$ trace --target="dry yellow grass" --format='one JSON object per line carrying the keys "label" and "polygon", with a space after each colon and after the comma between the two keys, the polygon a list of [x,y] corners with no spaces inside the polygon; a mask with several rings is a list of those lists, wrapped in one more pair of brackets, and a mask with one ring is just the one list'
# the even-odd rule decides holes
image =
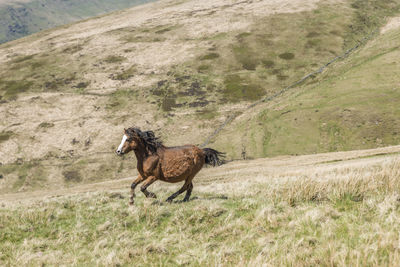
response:
{"label": "dry yellow grass", "polygon": [[[115,266],[119,265],[164,266],[177,265],[202,266],[235,266],[239,265],[258,266],[297,265],[302,266],[395,265],[400,259],[399,238],[400,200],[400,164],[399,147],[294,157],[282,157],[249,161],[231,162],[219,168],[207,168],[197,177],[192,200],[188,203],[176,202],[168,205],[159,200],[150,200],[138,195],[136,206],[128,207],[129,179],[105,183],[101,183],[40,194],[29,193],[0,196],[0,229],[0,262],[5,265],[84,265]],[[162,200],[178,186],[157,182],[152,188]]]}
{"label": "dry yellow grass", "polygon": [[[294,156],[281,156],[270,158],[266,158],[251,160],[242,160],[229,162],[217,168],[206,167],[193,179],[198,191],[205,187],[207,192],[209,184],[212,186],[211,192],[217,190],[219,184],[223,191],[225,186],[229,186],[229,191],[234,190],[234,188],[225,183],[233,184],[237,182],[241,184],[252,183],[261,180],[268,182],[277,178],[288,177],[317,177],[324,172],[330,172],[338,166],[352,170],[356,170],[364,166],[368,168],[374,163],[380,164],[387,157],[400,153],[400,146],[385,147],[373,149],[339,152]],[[107,190],[119,190],[125,188],[129,188],[130,183],[137,176],[137,170],[133,168],[125,171],[132,173],[132,176],[120,179],[96,183],[84,184],[75,186],[49,190],[41,190],[19,193],[0,194],[0,200],[4,203],[24,203],[29,202],[46,197],[92,192],[97,192]],[[172,190],[180,185],[172,185],[160,182],[151,186],[158,189],[165,188]],[[131,154],[127,160],[133,160],[135,155]]]}

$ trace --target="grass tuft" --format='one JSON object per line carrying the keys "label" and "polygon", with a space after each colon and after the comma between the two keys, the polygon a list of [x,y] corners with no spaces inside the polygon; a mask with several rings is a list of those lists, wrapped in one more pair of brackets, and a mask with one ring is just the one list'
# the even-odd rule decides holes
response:
{"label": "grass tuft", "polygon": [[264,90],[259,85],[253,84],[249,81],[236,74],[234,75],[228,75],[224,80],[225,88],[223,92],[226,98],[233,102],[235,101],[248,100],[246,101],[252,100],[256,100],[260,98],[264,94]]}
{"label": "grass tuft", "polygon": [[12,131],[4,131],[6,132],[1,132],[0,135],[0,143],[3,142],[4,142],[10,139],[14,134]]}
{"label": "grass tuft", "polygon": [[72,182],[78,182],[82,181],[82,178],[79,172],[80,171],[72,170],[67,170],[62,173],[64,177],[65,182],[69,183]]}
{"label": "grass tuft", "polygon": [[18,94],[28,91],[32,87],[33,83],[32,81],[19,80],[3,81],[0,81],[0,89],[3,94],[4,99],[14,100],[17,98]]}
{"label": "grass tuft", "polygon": [[122,62],[126,60],[126,58],[122,56],[111,55],[109,56],[108,56],[103,60],[107,63],[117,63]]}
{"label": "grass tuft", "polygon": [[133,77],[137,70],[135,66],[133,66],[123,71],[122,72],[117,74],[114,78],[116,80],[127,80]]}
{"label": "grass tuft", "polygon": [[38,127],[41,128],[51,128],[55,126],[55,124],[50,122],[44,122],[40,123]]}
{"label": "grass tuft", "polygon": [[211,53],[204,55],[200,57],[200,60],[210,60],[215,59],[220,57],[221,56],[217,53],[213,52],[214,53]]}
{"label": "grass tuft", "polygon": [[286,52],[281,54],[278,56],[282,59],[289,60],[291,60],[295,58],[295,55],[294,54],[289,52]]}

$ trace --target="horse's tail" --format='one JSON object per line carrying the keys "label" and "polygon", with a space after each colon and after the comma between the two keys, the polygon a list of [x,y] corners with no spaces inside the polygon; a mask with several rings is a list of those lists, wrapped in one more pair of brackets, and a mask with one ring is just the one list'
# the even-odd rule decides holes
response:
{"label": "horse's tail", "polygon": [[218,165],[219,166],[223,164],[225,162],[221,159],[224,157],[225,157],[225,153],[209,148],[204,148],[203,151],[205,155],[205,163],[210,165],[214,166]]}

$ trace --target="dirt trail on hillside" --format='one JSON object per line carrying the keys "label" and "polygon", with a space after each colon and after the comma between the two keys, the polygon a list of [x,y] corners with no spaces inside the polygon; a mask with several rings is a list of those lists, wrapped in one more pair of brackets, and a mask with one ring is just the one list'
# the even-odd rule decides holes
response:
{"label": "dirt trail on hillside", "polygon": [[[202,191],[210,186],[215,186],[224,187],[224,185],[233,182],[247,182],[255,180],[270,179],[270,177],[281,177],[290,175],[301,177],[305,175],[312,169],[320,169],[324,171],[332,169],[346,169],[369,168],[388,160],[388,159],[398,159],[400,152],[400,146],[393,146],[374,149],[349,151],[296,156],[282,156],[271,158],[267,158],[252,160],[247,160],[233,161],[217,168],[204,168],[194,180],[195,187]],[[134,176],[116,180],[90,184],[84,184],[57,190],[26,192],[0,195],[0,205],[17,203],[21,204],[76,194],[83,194],[93,192],[108,192],[119,191],[128,197],[129,193],[130,184]],[[158,182],[151,187],[158,190],[167,188],[169,191],[173,187],[180,187],[180,184],[170,184]]]}

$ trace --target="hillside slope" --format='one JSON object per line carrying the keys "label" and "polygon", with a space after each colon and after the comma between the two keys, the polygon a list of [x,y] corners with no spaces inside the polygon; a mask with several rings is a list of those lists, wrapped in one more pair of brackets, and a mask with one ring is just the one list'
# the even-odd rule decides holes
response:
{"label": "hillside slope", "polygon": [[[358,42],[361,38],[386,23],[387,17],[396,15],[400,5],[399,1],[322,0],[288,1],[188,1],[167,0],[140,6],[35,34],[0,46],[0,113],[2,117],[0,124],[0,175],[0,192],[23,191],[39,188],[52,188],[68,186],[80,182],[89,182],[128,176],[135,165],[128,155],[124,160],[115,160],[114,150],[120,141],[124,127],[134,126],[153,130],[170,146],[189,143],[200,144],[231,114],[240,113],[254,101],[273,95],[330,60]],[[370,109],[361,108],[357,116],[365,117],[365,123],[353,131],[348,130],[354,121],[344,126],[338,126],[340,114],[335,115],[325,102],[319,103],[323,83],[341,81],[348,61],[336,65],[312,84],[294,88],[289,94],[281,97],[273,114],[270,106],[261,105],[237,118],[209,145],[228,153],[228,159],[240,158],[244,150],[246,158],[292,153],[308,153],[396,144],[396,126],[383,128],[377,132],[369,126],[374,120]],[[398,29],[380,35],[374,35],[375,48],[371,48],[372,42],[347,59],[350,62],[363,61],[382,50],[397,52],[388,40],[396,41]],[[376,115],[388,125],[397,118],[391,113],[380,112],[385,108],[387,98],[382,99],[383,107],[376,108]],[[302,105],[309,111],[326,117],[311,117],[301,109],[291,112],[283,109],[289,105]],[[392,77],[385,86],[395,88],[397,74],[386,68]],[[368,98],[378,102],[380,92],[370,89]],[[370,141],[349,143],[365,132]],[[384,69],[374,65],[381,61],[372,61],[371,70]],[[326,129],[318,127],[320,119],[328,125]],[[370,86],[374,88],[379,80],[370,79]],[[336,88],[326,98],[333,101]],[[353,90],[356,84],[349,84],[348,90]],[[350,101],[345,108],[352,109]]]}
{"label": "hillside slope", "polygon": [[79,0],[65,0],[61,1],[55,0],[9,0],[5,1],[0,1],[0,44],[26,36],[39,31],[43,30],[95,16],[145,3],[152,0],[118,0],[114,1],[94,0],[87,1]]}
{"label": "hillside slope", "polygon": [[[400,140],[400,123],[399,119],[400,111],[397,104],[400,98],[399,76],[400,62],[400,30],[394,20],[392,29],[388,28],[380,35],[346,59],[336,64],[318,77],[313,78],[299,86],[286,92],[283,96],[246,111],[231,124],[214,140],[218,147],[226,149],[231,143],[242,145],[230,146],[229,153],[234,157],[238,158],[244,149],[250,157],[259,157],[284,154],[305,154],[329,151],[337,151],[350,150],[358,148],[368,148],[399,144]],[[242,136],[238,136],[237,132],[242,132]]]}
{"label": "hillside slope", "polygon": [[166,197],[177,190],[179,186],[160,182],[154,184],[148,189],[157,194],[159,200],[147,199],[139,191],[134,207],[128,206],[130,180],[126,179],[36,193],[30,192],[0,196],[0,264],[5,265],[120,265],[162,266],[179,265],[202,266],[255,266],[266,265],[327,266],[372,265],[387,266],[396,265],[400,259],[398,246],[400,226],[399,194],[400,146],[370,150],[329,153],[314,155],[292,156],[232,162],[220,167],[203,169],[196,178],[191,201],[183,203],[178,200],[171,204],[163,203]]}

